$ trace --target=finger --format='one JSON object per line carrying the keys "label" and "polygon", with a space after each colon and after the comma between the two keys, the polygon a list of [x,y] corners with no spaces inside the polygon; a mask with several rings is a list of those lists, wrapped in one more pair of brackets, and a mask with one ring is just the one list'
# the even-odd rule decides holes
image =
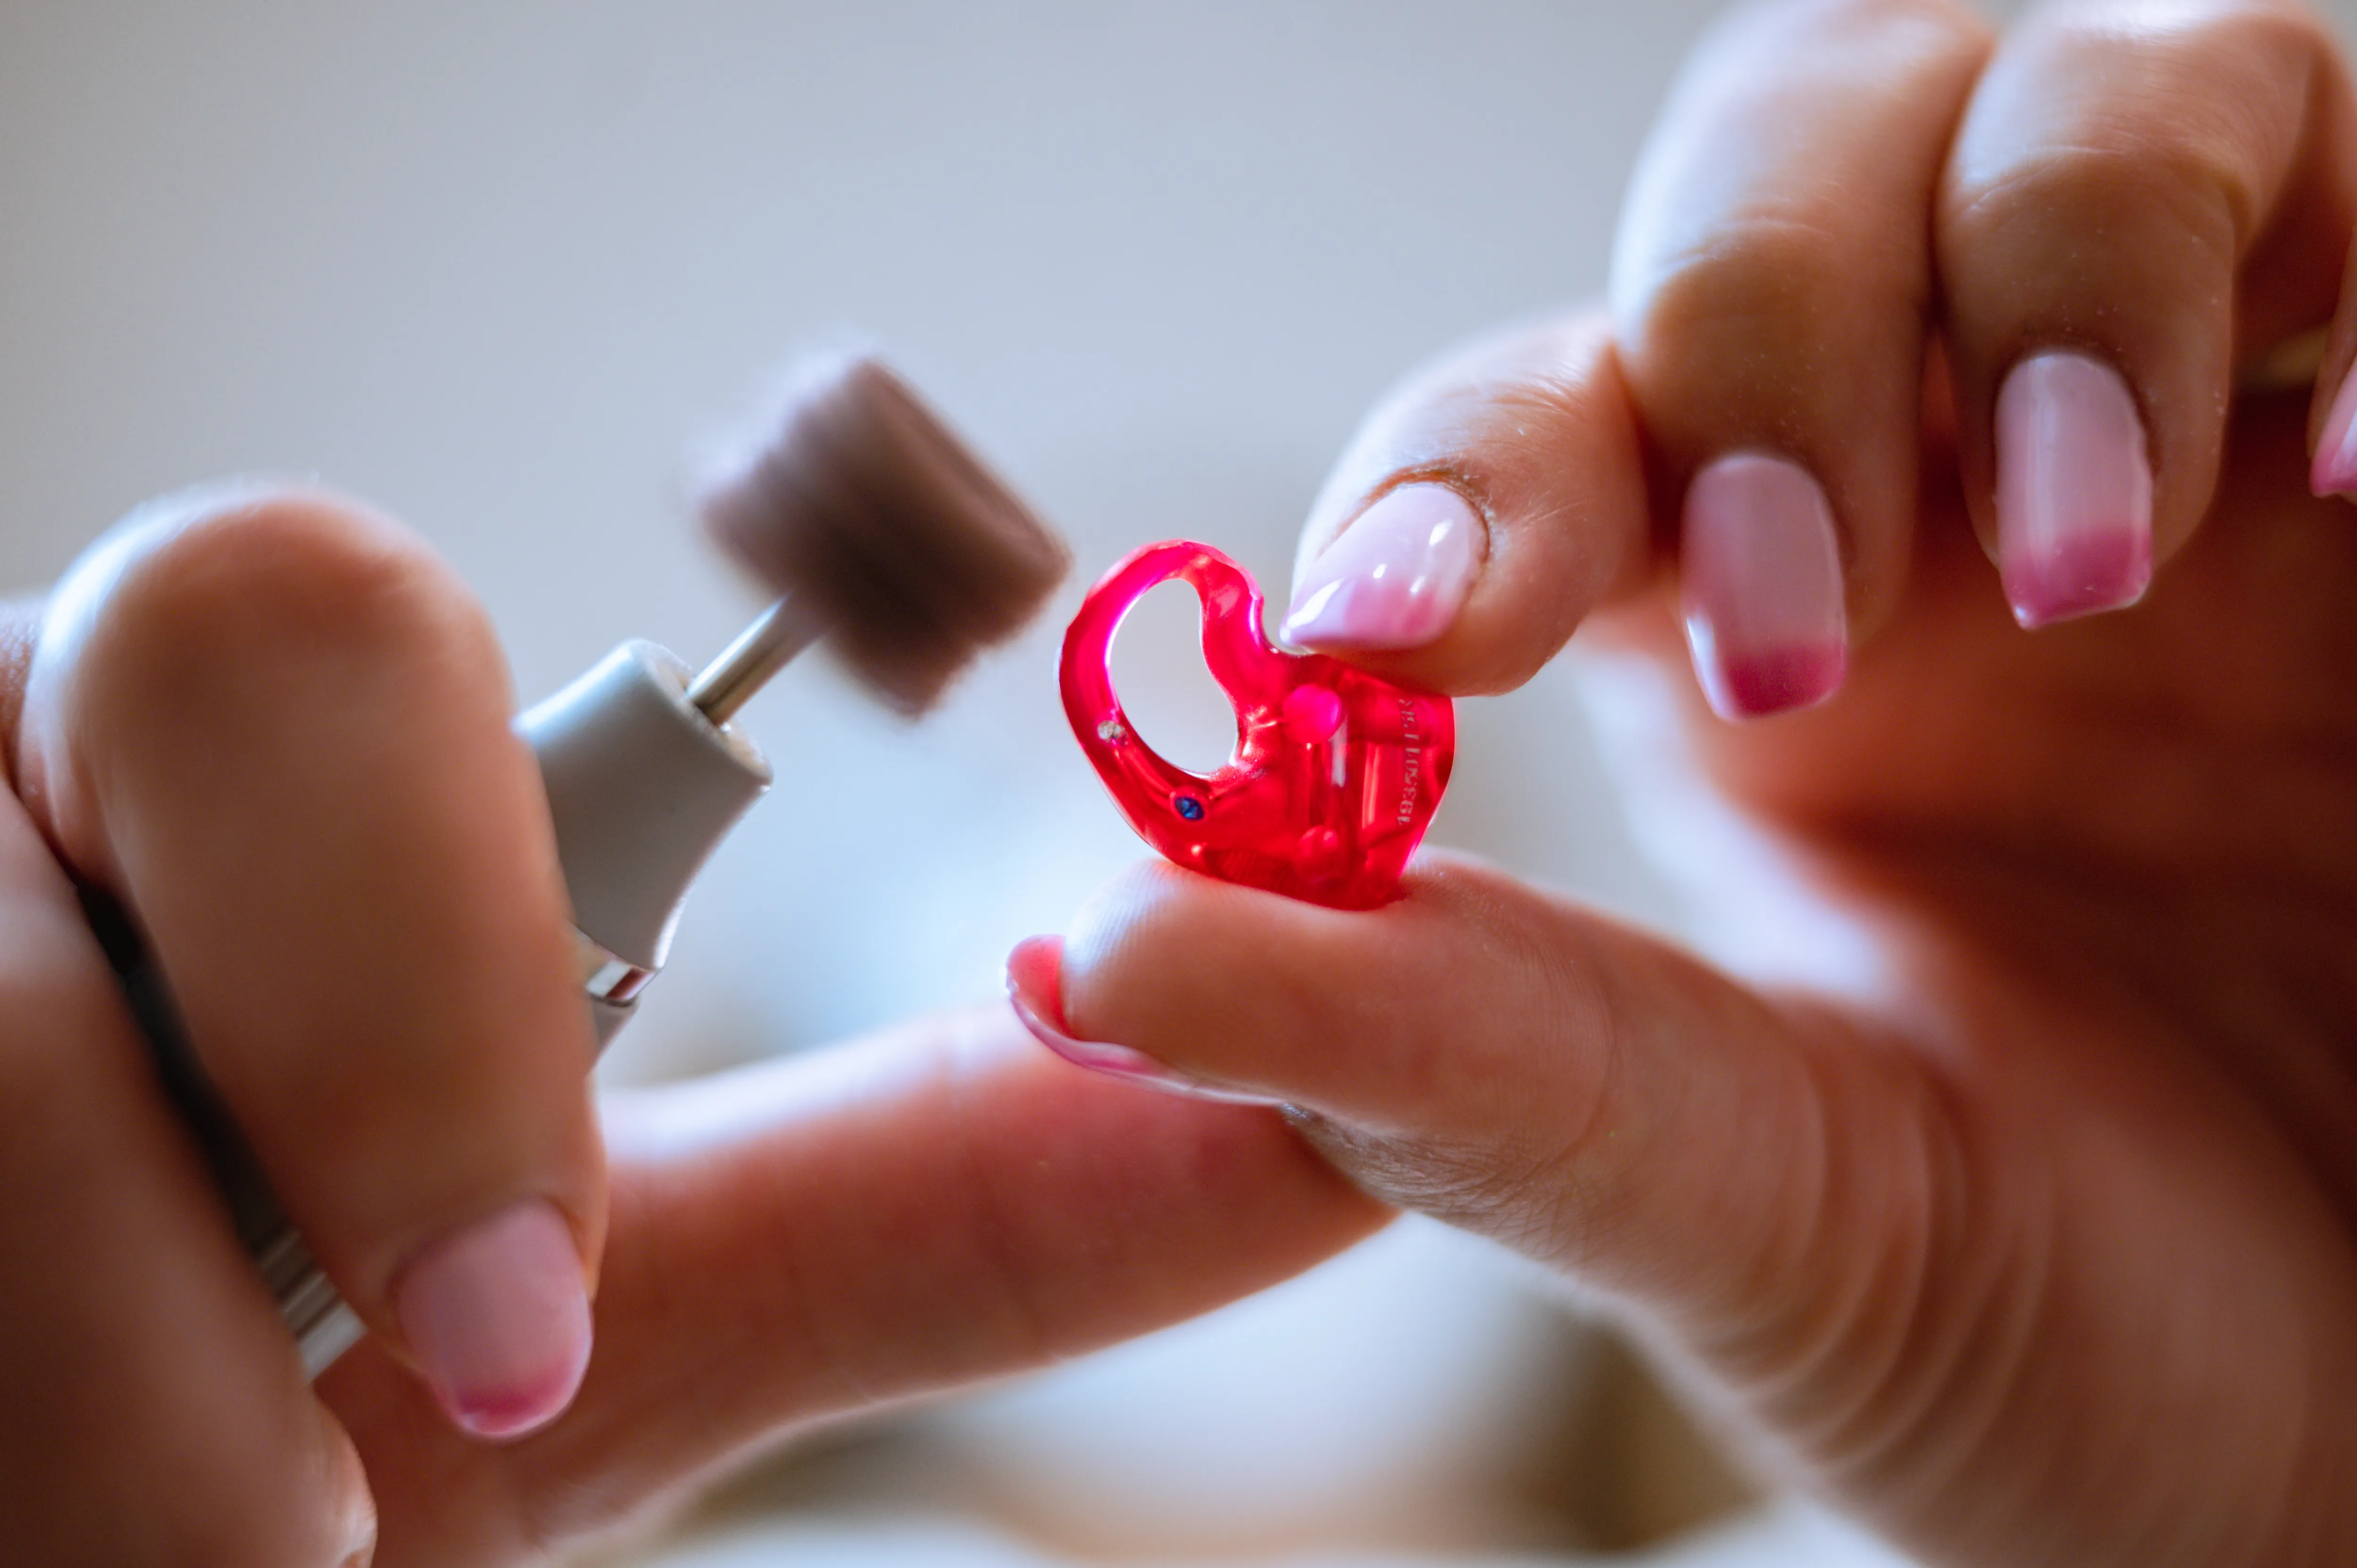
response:
{"label": "finger", "polygon": [[575,1410],[539,1437],[498,1452],[458,1444],[365,1347],[321,1380],[351,1425],[379,1485],[385,1521],[380,1565],[492,1562],[603,1529],[752,1445],[824,1418],[1035,1367],[1179,1320],[1286,1277],[1368,1234],[1386,1215],[1309,1152],[1274,1112],[1191,1103],[1103,1082],[1050,1058],[998,1008],[905,1026],[876,1040],[650,1095],[615,1108],[616,1197],[596,1361]]}
{"label": "finger", "polygon": [[1889,613],[1903,587],[1915,515],[1920,397],[1932,283],[1927,214],[1957,118],[1989,47],[1986,24],[1946,0],[1899,5],[1835,1],[1749,7],[1719,28],[1688,63],[1635,174],[1616,243],[1611,297],[1621,360],[1664,501],[1683,496],[1682,596],[1695,667],[1715,708],[1726,717],[1754,717],[1824,700],[1840,684],[1851,638],[1866,636]]}
{"label": "finger", "polygon": [[1302,540],[1284,636],[1301,644],[1343,653],[1383,674],[1450,693],[1501,692],[1523,682],[1560,648],[1590,608],[1648,581],[1653,564],[1636,433],[1604,319],[1589,316],[1517,331],[1479,345],[1415,378],[1372,414],[1317,499]]}
{"label": "finger", "polygon": [[2133,604],[2207,511],[2218,476],[2237,361],[2330,317],[2357,199],[2348,81],[2327,28],[2294,5],[2238,0],[2163,8],[2099,0],[2039,11],[2005,39],[1984,76],[1958,134],[1937,210],[1935,241],[1960,419],[1960,456],[1976,525],[1996,558],[2016,619],[2029,627]]}
{"label": "finger", "polygon": [[1714,1325],[1792,1323],[1875,1255],[1901,1189],[1826,1185],[1831,1173],[1924,1168],[1898,1162],[1938,1135],[1922,1078],[1902,1053],[1845,1050],[1822,1015],[1772,1004],[1681,952],[1469,863],[1429,855],[1410,875],[1406,897],[1376,912],[1339,913],[1152,865],[1121,878],[1085,910],[1065,940],[1061,1002],[1074,1034],[1129,1047],[1213,1089],[1277,1097],[1314,1113],[1334,1131],[1320,1145],[1374,1194],[1495,1237],[1672,1315],[1717,1313]]}
{"label": "finger", "polygon": [[[2141,999],[2056,973],[2001,999],[1955,976],[1953,953],[1919,964],[1903,938],[1866,950],[1854,925],[1809,933],[1849,948],[1848,986],[1908,999],[1904,1021],[1882,1025],[1820,1003],[1760,993],[1658,942],[1464,862],[1433,857],[1397,903],[1374,912],[1330,911],[1157,865],[1115,884],[1065,939],[1064,1021],[1082,1036],[1150,1057],[1187,1080],[1303,1105],[1317,1146],[1372,1191],[1492,1236],[1602,1292],[1798,1469],[1930,1561],[2009,1562],[2029,1540],[2057,1562],[2097,1561],[2124,1541],[2159,1541],[2141,1498],[2267,1534],[2285,1516],[2248,1506],[2297,1467],[2279,1421],[2337,1356],[2298,1324],[2345,1324],[2352,1283],[2334,1251],[2340,1221],[2270,1137],[2248,1134],[2206,1067],[2175,1068],[2152,1052]],[[2200,1453],[2137,1444],[2133,1434],[2193,1411]],[[2266,1560],[2266,1548],[2220,1533],[2183,1561]],[[2208,1262],[2189,1269],[2184,1237],[2204,1236]]]}
{"label": "finger", "polygon": [[0,1532],[9,1562],[317,1566],[366,1556],[374,1524],[370,1498],[352,1444],[311,1394],[276,1314],[163,1098],[126,1009],[66,880],[13,796],[0,796]]}
{"label": "finger", "polygon": [[480,611],[443,564],[393,525],[319,495],[251,495],[165,502],[128,523],[72,572],[53,598],[26,692],[21,780],[77,873],[123,897],[142,920],[199,1055],[323,1269],[371,1327],[396,1335],[457,1420],[487,1436],[544,1422],[570,1395],[588,1350],[588,1273],[604,1225],[599,1148],[584,1077],[592,1057],[545,807],[530,757],[511,734],[503,662]]}

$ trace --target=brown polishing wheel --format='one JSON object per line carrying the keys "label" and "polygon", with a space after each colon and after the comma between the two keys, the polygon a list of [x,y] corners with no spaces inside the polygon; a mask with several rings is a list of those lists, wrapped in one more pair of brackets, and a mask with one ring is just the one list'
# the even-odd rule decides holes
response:
{"label": "brown polishing wheel", "polygon": [[1071,555],[1062,541],[978,460],[905,382],[872,357],[836,355],[803,367],[771,435],[703,499],[705,529],[728,554],[775,593],[791,598],[827,625],[827,641],[857,677],[894,708],[911,716],[930,708],[957,672],[980,650],[1012,635],[1032,618],[1069,568]]}

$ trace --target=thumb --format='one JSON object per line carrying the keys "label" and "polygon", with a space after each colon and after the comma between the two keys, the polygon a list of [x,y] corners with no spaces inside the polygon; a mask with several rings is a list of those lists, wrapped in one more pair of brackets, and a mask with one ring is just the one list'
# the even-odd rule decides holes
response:
{"label": "thumb", "polygon": [[[1426,854],[1399,901],[1375,912],[1335,912],[1153,864],[1125,875],[1087,908],[1063,945],[1060,1002],[1070,1033],[1151,1058],[1176,1081],[1226,1096],[1259,1096],[1297,1106],[1322,1152],[1372,1195],[1486,1234],[1644,1309],[1727,1373],[1789,1368],[1837,1326],[1846,1304],[1893,1293],[1869,1288],[1892,1259],[1920,1254],[1943,1195],[1925,1175],[1953,1169],[1943,1098],[1919,1053],[1874,1047],[1840,1014],[1758,994],[1676,950],[1462,859]],[[1017,995],[1037,1017],[1054,1018],[1056,999]]]}

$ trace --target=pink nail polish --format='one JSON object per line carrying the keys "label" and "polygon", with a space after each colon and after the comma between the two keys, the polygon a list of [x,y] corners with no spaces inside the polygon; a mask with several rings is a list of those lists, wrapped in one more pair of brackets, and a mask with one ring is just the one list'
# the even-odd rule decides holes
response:
{"label": "pink nail polish", "polygon": [[2342,380],[2322,429],[2311,470],[2311,490],[2319,497],[2336,495],[2357,497],[2357,367]]}
{"label": "pink nail polish", "polygon": [[534,1198],[515,1205],[429,1247],[404,1271],[393,1298],[398,1326],[436,1399],[456,1423],[478,1436],[495,1438],[521,1435],[553,1420],[570,1402],[586,1369],[591,1344],[591,1317],[583,1267],[570,1227],[551,1203]]}
{"label": "pink nail polish", "polygon": [[1297,587],[1279,635],[1290,643],[1326,650],[1396,650],[1421,646],[1439,637],[1452,623],[1474,578],[1481,553],[1484,526],[1464,497],[1446,484],[1420,483],[1398,486],[1367,507],[1312,564]]}
{"label": "pink nail polish", "polygon": [[1846,628],[1842,568],[1833,517],[1823,489],[1807,470],[1784,457],[1741,452],[1717,459],[1696,475],[1685,497],[1680,578],[1685,627],[1696,673],[1715,711],[1730,720],[1757,717],[1821,703],[1839,686],[1846,667]]}
{"label": "pink nail polish", "polygon": [[1999,564],[2005,590],[2018,624],[2029,628],[2132,605],[2150,583],[2152,542],[2152,478],[2142,422],[2130,390],[2114,369],[2082,353],[2049,352],[2023,360],[2006,378],[1996,409],[1996,502]]}
{"label": "pink nail polish", "polygon": [[1274,1099],[1216,1088],[1178,1073],[1142,1053],[1115,1044],[1076,1039],[1065,1032],[1060,1004],[1061,937],[1041,936],[1024,940],[1011,951],[1006,965],[1006,982],[1012,1010],[1028,1031],[1053,1053],[1076,1066],[1146,1087],[1192,1099],[1265,1107],[1281,1103]]}

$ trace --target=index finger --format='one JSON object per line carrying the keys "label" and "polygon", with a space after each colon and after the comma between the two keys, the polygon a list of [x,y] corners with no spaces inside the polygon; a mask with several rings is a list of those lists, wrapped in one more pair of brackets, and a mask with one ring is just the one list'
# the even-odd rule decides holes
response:
{"label": "index finger", "polygon": [[511,1449],[461,1445],[365,1345],[321,1380],[321,1392],[345,1419],[368,1465],[384,1519],[379,1565],[510,1562],[614,1528],[656,1499],[780,1436],[823,1421],[1049,1364],[1178,1321],[1284,1280],[1363,1238],[1390,1217],[1318,1157],[1275,1112],[1181,1101],[1082,1073],[1038,1047],[1004,1005],[908,1023],[867,1040],[623,1098],[615,1107],[616,1202],[599,1348],[578,1404],[564,1422]]}
{"label": "index finger", "polygon": [[1383,675],[1453,694],[1492,693],[1520,685],[1561,648],[1588,612],[1647,582],[1654,562],[1638,432],[1608,324],[1600,311],[1518,329],[1483,342],[1415,377],[1371,415],[1317,500],[1302,538],[1286,639],[1341,654]]}

